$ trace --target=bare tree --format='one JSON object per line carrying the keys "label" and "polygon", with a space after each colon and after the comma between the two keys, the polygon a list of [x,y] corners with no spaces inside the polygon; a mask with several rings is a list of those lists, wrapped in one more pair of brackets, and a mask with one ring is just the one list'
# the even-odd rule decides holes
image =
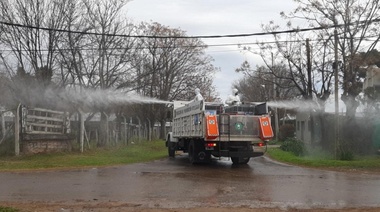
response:
{"label": "bare tree", "polygon": [[274,80],[274,77],[270,69],[266,66],[258,66],[254,70],[247,61],[244,61],[240,68],[239,68],[234,71],[243,73],[244,77],[238,80],[234,86],[239,90],[243,97],[243,101],[251,101],[256,102],[274,100],[281,100],[294,98],[294,97],[299,95],[298,91],[291,80],[288,79],[284,76],[288,75],[286,68],[282,67],[276,67],[276,73],[278,76],[276,80]]}
{"label": "bare tree", "polygon": [[[333,61],[333,52],[329,51],[329,43],[321,41],[317,34],[313,39],[306,38],[301,34],[297,32],[284,36],[277,34],[273,35],[275,42],[264,42],[258,43],[260,49],[258,53],[262,58],[271,75],[274,77],[274,81],[278,88],[292,86],[303,99],[313,99],[315,96],[322,106],[330,95],[332,86],[331,82],[333,74],[333,69],[332,65]],[[267,25],[262,25],[265,32],[273,32],[278,30],[280,27],[272,22]],[[291,24],[289,23],[288,27],[292,28]],[[286,83],[277,83],[279,82],[288,82]]]}
{"label": "bare tree", "polygon": [[128,87],[132,77],[129,77],[136,68],[137,60],[140,50],[138,46],[138,39],[130,35],[135,33],[135,26],[126,19],[121,14],[122,9],[128,1],[109,1],[101,0],[95,1],[83,0],[67,12],[67,24],[70,29],[65,36],[61,38],[60,58],[61,72],[61,80],[62,84],[73,86],[77,85],[86,87],[102,89],[119,89]]}
{"label": "bare tree", "polygon": [[43,96],[46,88],[52,86],[52,77],[57,66],[58,44],[63,32],[66,28],[65,15],[68,8],[72,7],[73,0],[54,1],[38,0],[34,1],[18,0],[11,1],[5,0],[0,2],[0,18],[3,22],[0,26],[0,46],[3,47],[0,53],[0,58],[8,77],[14,83],[8,83],[7,86],[13,97],[11,102],[16,105],[21,102],[30,106],[44,105],[49,106],[53,104],[47,104]]}
{"label": "bare tree", "polygon": [[[5,0],[0,2],[0,18],[10,24],[1,24],[0,45],[7,47],[10,51],[9,55],[1,54],[5,67],[9,68],[11,75],[17,76],[16,67],[20,66],[19,73],[32,79],[47,83],[53,80],[62,87],[68,86],[73,87],[77,86],[103,90],[112,89],[134,90],[140,94],[164,100],[183,99],[193,99],[193,90],[197,87],[201,89],[202,93],[210,99],[214,99],[215,90],[212,84],[212,77],[217,69],[211,64],[211,58],[204,53],[205,46],[199,39],[180,39],[176,37],[185,35],[183,31],[166,27],[159,24],[143,24],[140,28],[140,33],[147,35],[152,35],[152,38],[138,39],[134,35],[138,33],[134,25],[128,22],[121,14],[123,8],[129,0],[85,0],[77,1],[73,0],[55,1],[39,0],[30,2],[23,0]],[[107,117],[115,108],[104,105],[97,105],[94,110],[101,112],[101,128],[99,146],[105,146],[109,140],[108,136]],[[149,119],[153,125],[155,120],[160,120],[164,125],[166,118],[165,107],[153,105],[147,105],[150,113]],[[167,37],[158,37],[162,35]]]}
{"label": "bare tree", "polygon": [[[98,0],[94,1],[88,0],[83,0],[86,15],[83,17],[87,27],[99,35],[88,36],[84,39],[88,42],[87,49],[83,49],[77,56],[80,66],[75,68],[77,69],[76,73],[82,74],[88,87],[100,89],[113,89],[118,88],[120,84],[124,83],[125,79],[133,68],[132,61],[137,51],[135,44],[136,39],[129,36],[134,30],[134,26],[123,19],[121,15],[122,9],[128,1],[122,0]],[[96,108],[101,112],[101,122],[99,146],[104,146],[109,142],[108,123],[107,116],[109,115],[110,109],[109,104],[105,107]],[[75,52],[73,52],[72,59],[76,57]],[[77,79],[84,80],[79,78]]]}
{"label": "bare tree", "polygon": [[72,6],[67,9],[65,19],[66,25],[68,29],[64,36],[60,37],[58,62],[59,66],[59,72],[58,76],[56,80],[60,85],[65,86],[69,85],[74,86],[78,85],[79,86],[89,87],[90,80],[87,80],[87,76],[89,72],[87,70],[87,60],[88,52],[92,47],[91,42],[89,41],[87,33],[92,29],[90,25],[84,17],[86,14],[82,1],[74,1]]}
{"label": "bare tree", "polygon": [[118,85],[123,80],[119,77],[132,69],[131,62],[135,53],[136,53],[134,44],[136,39],[127,36],[133,33],[134,26],[121,18],[121,13],[122,9],[128,1],[122,0],[96,0],[98,1],[83,0],[86,10],[87,17],[85,15],[86,22],[92,30],[100,35],[94,36],[90,36],[89,38],[92,49],[88,51],[87,50],[89,58],[93,58],[92,61],[86,61],[90,66],[87,76],[87,78],[90,82],[92,87],[98,87],[102,89],[110,88]]}
{"label": "bare tree", "polygon": [[[21,67],[28,72],[35,73],[38,69],[43,68],[47,70],[53,70],[55,64],[57,53],[57,43],[63,32],[47,29],[65,29],[65,23],[64,18],[66,10],[72,4],[73,0],[53,1],[38,0],[34,1],[20,0],[5,0],[0,2],[0,19],[10,25],[0,24],[0,29],[3,33],[1,34],[0,45],[10,50],[10,54],[4,52],[2,59],[10,69],[15,70],[17,66]],[[19,24],[24,26],[22,28],[13,24]],[[11,74],[15,74],[14,70]]]}
{"label": "bare tree", "polygon": [[[199,39],[191,38],[176,38],[179,36],[184,36],[185,32],[179,29],[173,29],[157,23],[148,24],[146,23],[140,26],[142,32],[146,35],[151,35],[152,37],[143,40],[144,48],[142,52],[144,56],[144,65],[140,66],[135,83],[136,90],[140,93],[147,96],[169,101],[176,100],[190,100],[194,98],[194,92],[195,88],[200,88],[201,92],[206,96],[210,95],[213,88],[212,81],[212,76],[217,70],[211,63],[211,58],[205,54],[204,50],[206,47]],[[149,118],[151,120],[157,120],[161,122],[161,137],[164,137],[164,127],[167,120],[167,110],[166,106],[160,105],[146,106],[151,108]]]}
{"label": "bare tree", "polygon": [[[295,0],[299,5],[293,12],[287,15],[283,14],[284,18],[295,19],[303,19],[309,22],[311,27],[318,26],[326,27],[326,30],[323,31],[325,39],[331,43],[334,41],[328,38],[333,37],[333,29],[337,30],[339,36],[338,43],[341,63],[342,85],[343,93],[341,97],[347,107],[346,116],[353,117],[359,104],[356,98],[361,91],[362,85],[360,78],[358,74],[360,64],[355,58],[358,52],[369,52],[375,48],[380,38],[379,28],[380,8],[380,0],[345,0],[341,1],[333,0],[325,0],[321,1],[313,0]],[[334,28],[328,27],[329,26],[334,26]]]}

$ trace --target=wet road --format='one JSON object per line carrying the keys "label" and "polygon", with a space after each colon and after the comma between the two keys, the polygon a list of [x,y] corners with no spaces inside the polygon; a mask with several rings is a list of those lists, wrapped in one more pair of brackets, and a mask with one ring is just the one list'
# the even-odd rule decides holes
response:
{"label": "wet road", "polygon": [[272,161],[265,157],[251,159],[248,165],[234,167],[231,161],[214,160],[212,164],[204,165],[189,165],[186,154],[172,159],[164,159],[147,163],[101,168],[92,168],[77,170],[6,173],[0,173],[0,201],[51,201],[64,202],[87,201],[103,202],[108,201],[117,201],[149,207],[163,207],[161,208],[228,206],[236,207],[240,206],[251,207],[275,207],[286,208],[290,207],[303,208],[319,208],[374,207],[380,207],[380,175],[336,172],[302,168],[283,164]]}

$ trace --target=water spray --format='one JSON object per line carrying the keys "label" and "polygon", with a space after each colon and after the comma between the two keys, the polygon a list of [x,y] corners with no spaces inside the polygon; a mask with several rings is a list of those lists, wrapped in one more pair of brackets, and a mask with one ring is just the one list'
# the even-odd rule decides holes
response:
{"label": "water spray", "polygon": [[30,85],[23,83],[16,83],[9,86],[9,91],[11,91],[10,97],[9,99],[5,98],[6,102],[13,102],[16,104],[20,103],[32,107],[40,107],[53,108],[65,110],[75,110],[79,109],[87,111],[89,110],[134,104],[173,104],[171,102],[143,96],[131,91],[116,90],[110,89],[89,89],[81,87],[72,87],[60,88],[52,86],[45,87],[34,84]]}
{"label": "water spray", "polygon": [[139,95],[135,93],[115,90],[104,90],[100,89],[94,90],[79,88],[81,89],[75,88],[69,88],[71,89],[66,89],[62,92],[57,95],[64,100],[70,101],[76,103],[81,103],[86,106],[105,106],[110,105],[131,104],[135,103],[152,104],[172,104],[171,102],[148,97]]}
{"label": "water spray", "polygon": [[294,109],[300,111],[319,110],[323,108],[320,105],[314,101],[308,100],[288,100],[284,101],[271,101],[267,102],[267,105],[271,107],[279,108]]}

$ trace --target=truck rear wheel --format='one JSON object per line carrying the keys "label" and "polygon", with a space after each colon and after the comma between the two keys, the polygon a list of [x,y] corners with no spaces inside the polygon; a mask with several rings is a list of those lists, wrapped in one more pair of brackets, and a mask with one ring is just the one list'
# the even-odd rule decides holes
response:
{"label": "truck rear wheel", "polygon": [[249,157],[247,158],[232,157],[231,158],[231,159],[234,165],[235,164],[246,164],[248,163],[250,159]]}
{"label": "truck rear wheel", "polygon": [[196,152],[195,151],[195,145],[193,140],[189,142],[188,151],[188,155],[190,163],[194,164],[196,160],[195,159]]}
{"label": "truck rear wheel", "polygon": [[178,143],[172,142],[171,141],[171,136],[170,132],[167,136],[166,143],[167,148],[168,146],[168,153],[169,157],[175,157],[175,152],[177,144]]}
{"label": "truck rear wheel", "polygon": [[211,153],[210,151],[206,151],[204,147],[204,142],[197,140],[199,141],[195,141],[193,140],[189,142],[188,150],[189,160],[192,164],[201,163],[207,163],[211,161]]}
{"label": "truck rear wheel", "polygon": [[169,157],[175,157],[176,143],[168,141],[168,153]]}

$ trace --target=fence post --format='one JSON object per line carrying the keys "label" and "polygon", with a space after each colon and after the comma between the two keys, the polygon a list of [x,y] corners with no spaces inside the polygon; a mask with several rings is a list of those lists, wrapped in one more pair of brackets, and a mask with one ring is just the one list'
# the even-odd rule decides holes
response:
{"label": "fence post", "polygon": [[80,130],[79,128],[80,134],[80,150],[82,154],[84,151],[84,133],[85,129],[84,124],[84,119],[83,112],[80,110],[78,110],[79,119],[80,123]]}
{"label": "fence post", "polygon": [[149,118],[147,118],[148,122],[148,141],[151,141],[152,139],[152,133],[151,122]]}
{"label": "fence post", "polygon": [[21,104],[19,104],[17,108],[15,120],[15,154],[17,157],[20,153],[20,139],[21,123]]}
{"label": "fence post", "polygon": [[136,117],[138,121],[138,127],[137,125],[138,133],[138,142],[140,142],[141,138],[141,121],[139,117],[138,116]]}
{"label": "fence post", "polygon": [[4,113],[3,111],[0,111],[1,115],[1,119],[2,133],[2,137],[4,137],[6,132],[5,122]]}
{"label": "fence post", "polygon": [[127,126],[126,118],[123,114],[122,117],[123,117],[124,131],[124,143],[123,141],[124,145],[127,144],[127,128],[126,124]]}

